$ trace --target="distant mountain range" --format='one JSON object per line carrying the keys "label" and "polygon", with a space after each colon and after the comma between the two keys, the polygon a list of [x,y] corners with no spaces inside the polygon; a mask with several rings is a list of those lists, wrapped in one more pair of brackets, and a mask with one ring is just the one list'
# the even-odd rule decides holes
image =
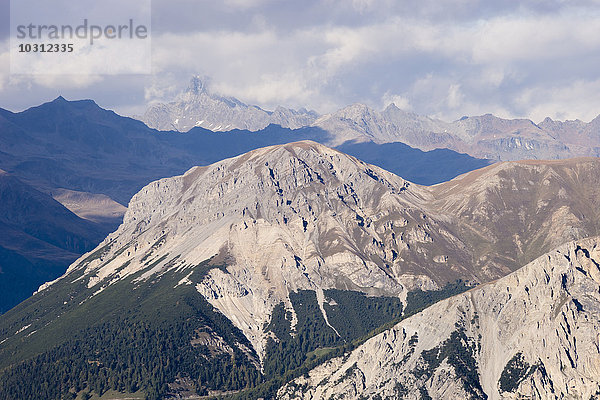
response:
{"label": "distant mountain range", "polygon": [[[261,147],[308,139],[320,142],[331,141],[330,135],[319,128],[311,127],[294,130],[271,125],[259,131],[235,130],[224,132],[214,132],[201,128],[195,128],[186,133],[156,131],[131,118],[123,117],[99,107],[92,100],[68,101],[60,97],[53,101],[16,114],[0,108],[0,167],[36,186],[50,191],[57,187],[77,191],[104,194],[124,205],[145,184],[157,178],[175,175],[195,165],[205,165]],[[424,160],[424,152],[405,146],[394,147],[398,161],[390,160],[389,150],[375,155],[373,145],[369,144],[364,153],[370,159],[387,158],[387,167],[393,172],[412,178],[410,173],[404,174],[402,168],[410,163],[412,168],[419,167],[427,182],[437,183],[475,168],[489,164],[486,160],[477,160],[454,152],[448,153],[447,164],[442,168],[428,168],[431,158]],[[347,151],[363,152],[363,147],[348,144]]]}
{"label": "distant mountain range", "polygon": [[599,398],[600,316],[600,157],[496,162],[473,157],[444,147],[500,159],[597,155],[600,122],[504,120],[488,114],[448,123],[402,111],[392,104],[381,113],[358,103],[328,115],[283,109],[271,112],[211,93],[197,77],[175,103],[157,105],[149,116],[177,128],[164,131],[100,108],[92,100],[68,101],[63,98],[17,113],[0,109],[0,378],[0,399],[145,398],[149,400],[213,398],[242,399],[434,399]]}
{"label": "distant mountain range", "polygon": [[[414,398],[497,398],[539,393],[588,398],[599,389],[597,343],[600,276],[598,238],[582,239],[600,234],[600,160],[593,158],[553,161],[503,162],[470,172],[450,181],[429,187],[416,185],[378,167],[310,140],[266,147],[150,183],[133,196],[121,226],[94,249],[74,262],[62,278],[42,286],[38,293],[0,317],[0,398],[59,398],[114,390],[128,395],[140,391],[151,399],[229,394],[238,399],[279,398],[377,398],[381,395]],[[463,294],[426,308],[433,303],[466,290]]]}
{"label": "distant mountain range", "polygon": [[312,125],[320,127],[336,138],[334,144],[349,140],[372,141],[378,143],[401,142],[420,149],[427,150],[438,148],[446,148],[469,154],[475,157],[497,160],[542,159],[560,159],[581,156],[598,156],[600,152],[600,116],[589,123],[578,121],[554,121],[548,118],[538,124],[526,119],[507,120],[488,114],[482,116],[466,117],[450,123],[404,111],[391,104],[381,113],[360,104],[355,104],[333,113],[321,117]]}
{"label": "distant mountain range", "polygon": [[[123,117],[99,107],[92,100],[68,101],[60,97],[53,101],[18,113],[0,109],[0,166],[13,178],[46,196],[46,200],[56,200],[78,216],[93,223],[81,225],[90,227],[87,246],[70,248],[67,259],[60,253],[54,253],[35,265],[40,271],[23,275],[24,282],[18,284],[5,272],[16,268],[13,257],[0,259],[0,284],[13,285],[14,289],[7,298],[0,298],[0,311],[6,309],[29,296],[33,288],[60,275],[77,256],[94,246],[120,223],[126,206],[133,195],[149,182],[161,178],[180,174],[195,165],[205,165],[261,147],[307,139],[323,142],[329,141],[329,134],[314,126],[293,130],[272,124],[257,132],[242,130],[215,132],[197,127],[186,133],[157,131],[134,119]],[[388,169],[418,183],[434,184],[479,167],[488,165],[490,161],[477,159],[450,151],[423,152],[398,143],[382,146],[372,143],[347,144],[344,150]],[[37,203],[26,204],[32,198],[28,197],[4,205],[16,208],[5,213],[15,213],[25,209],[37,210],[44,215],[44,207]],[[20,246],[21,236],[14,230],[4,230],[2,240],[7,248]],[[47,242],[52,244],[64,238],[48,235]],[[4,187],[5,195],[16,189],[13,185]],[[56,219],[67,214],[55,213]]]}
{"label": "distant mountain range", "polygon": [[173,103],[153,105],[142,118],[146,123],[101,108],[91,100],[68,101],[62,97],[18,113],[0,110],[0,399],[80,399],[95,395],[113,398],[182,399],[225,397],[229,399],[433,399],[600,398],[600,290],[600,121],[507,120],[490,115],[466,117],[450,123],[400,110],[393,104],[380,112],[358,103],[328,115],[279,107],[272,112],[212,93],[197,76]]}
{"label": "distant mountain range", "polygon": [[350,141],[355,142],[395,143],[400,142],[421,150],[450,149],[479,158],[504,161],[526,159],[561,159],[582,156],[600,156],[600,116],[588,123],[579,120],[569,121],[554,121],[548,118],[538,124],[526,119],[511,120],[499,118],[490,114],[479,116],[464,117],[454,122],[448,122],[404,111],[391,103],[382,113],[362,104],[354,104],[330,114],[319,116],[314,112],[288,110],[279,106],[275,112],[267,112],[255,106],[249,106],[234,98],[221,96],[211,93],[200,78],[194,77],[188,89],[172,103],[152,105],[141,119],[150,126],[162,130],[188,130],[195,126],[201,126],[214,131],[221,131],[236,128],[259,130],[270,123],[293,128],[308,126],[321,128],[331,136],[325,144],[335,147]]}

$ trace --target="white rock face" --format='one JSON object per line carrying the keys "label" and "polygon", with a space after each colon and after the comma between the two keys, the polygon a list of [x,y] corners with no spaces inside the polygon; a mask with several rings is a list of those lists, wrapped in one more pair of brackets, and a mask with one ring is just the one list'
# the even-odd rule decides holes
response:
{"label": "white rock face", "polygon": [[420,399],[423,390],[434,399],[472,398],[507,399],[596,399],[600,391],[600,239],[595,237],[566,244],[537,259],[510,275],[441,302],[403,321],[391,329],[372,338],[345,357],[331,360],[311,371],[308,376],[297,379],[279,391],[278,399],[320,399],[393,398]]}
{"label": "white rock face", "polygon": [[273,111],[267,111],[257,106],[248,105],[235,98],[222,96],[209,92],[205,82],[200,77],[193,77],[187,90],[176,98],[174,102],[155,104],[149,107],[143,116],[139,118],[150,127],[160,130],[173,130],[185,132],[195,127],[200,127],[214,131],[228,131],[236,129],[243,129],[256,131],[264,128],[270,124],[275,124],[294,129],[312,124],[318,116],[314,111],[309,111],[305,109],[295,110],[282,107],[278,107]]}

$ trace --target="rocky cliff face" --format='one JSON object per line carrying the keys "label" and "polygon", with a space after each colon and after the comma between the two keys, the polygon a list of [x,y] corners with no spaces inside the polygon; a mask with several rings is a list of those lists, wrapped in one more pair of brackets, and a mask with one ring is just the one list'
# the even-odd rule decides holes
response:
{"label": "rocky cliff face", "polygon": [[[213,256],[212,264],[224,266],[212,269],[196,287],[210,303],[225,314],[248,337],[259,354],[264,350],[265,328],[274,306],[282,302],[293,313],[288,293],[303,289],[316,291],[322,307],[324,289],[356,290],[374,295],[405,296],[408,289],[432,289],[457,279],[475,282],[486,282],[503,276],[567,239],[594,234],[598,228],[597,199],[594,189],[600,166],[598,160],[548,164],[506,163],[473,172],[450,182],[432,187],[421,187],[383,170],[313,142],[300,142],[264,148],[205,167],[192,168],[185,175],[153,182],[134,196],[120,228],[106,239],[95,252],[99,257],[84,256],[66,272],[83,271],[87,286],[101,290],[136,273],[143,280],[154,279],[171,270],[190,275],[196,266]],[[190,279],[182,279],[180,284],[191,284]]]}
{"label": "rocky cliff face", "polygon": [[311,399],[334,398],[341,399],[401,397],[408,399],[430,398],[499,399],[533,398],[540,399],[594,399],[600,392],[600,319],[600,238],[596,237],[566,244],[540,257],[512,274],[436,304],[366,342],[350,354],[330,361],[279,390],[278,399]]}
{"label": "rocky cliff face", "polygon": [[236,129],[244,129],[255,131],[262,129],[271,124],[275,124],[294,129],[309,125],[319,116],[314,112],[303,109],[295,110],[282,107],[278,107],[273,111],[266,111],[259,107],[246,104],[232,97],[224,97],[210,92],[202,79],[198,77],[193,77],[186,91],[177,97],[173,102],[156,104],[149,107],[145,113],[140,119],[150,127],[160,130],[172,130],[185,132],[195,127],[202,127],[214,131],[228,131]]}

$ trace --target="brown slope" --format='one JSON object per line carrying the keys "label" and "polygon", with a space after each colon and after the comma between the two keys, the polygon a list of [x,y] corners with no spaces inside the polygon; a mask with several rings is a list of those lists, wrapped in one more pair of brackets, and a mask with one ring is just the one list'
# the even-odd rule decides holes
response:
{"label": "brown slope", "polygon": [[430,188],[436,200],[430,204],[431,209],[443,214],[453,215],[456,225],[455,234],[470,245],[473,256],[473,268],[483,281],[502,276],[557,246],[568,241],[598,234],[600,225],[600,158],[579,158],[565,160],[543,161],[535,160],[499,163],[461,176],[451,181]]}

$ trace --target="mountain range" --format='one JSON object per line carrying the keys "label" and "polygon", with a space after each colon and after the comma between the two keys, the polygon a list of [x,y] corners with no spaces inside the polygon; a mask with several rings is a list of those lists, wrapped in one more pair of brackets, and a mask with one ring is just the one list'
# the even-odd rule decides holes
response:
{"label": "mountain range", "polygon": [[195,126],[200,126],[213,130],[225,130],[236,128],[258,130],[271,123],[293,128],[308,126],[320,128],[329,134],[329,139],[322,143],[335,148],[348,142],[361,143],[401,143],[426,151],[437,149],[449,149],[478,158],[499,161],[530,159],[560,159],[584,156],[600,156],[600,116],[588,123],[579,120],[557,121],[547,118],[539,123],[526,119],[503,119],[490,114],[478,116],[465,116],[452,123],[402,110],[392,103],[380,112],[364,104],[353,104],[332,113],[322,115],[304,110],[296,111],[278,107],[275,112],[267,112],[256,106],[248,106],[236,98],[220,96],[210,91],[203,79],[194,76],[188,88],[171,103],[161,103],[150,106],[141,120],[150,126],[162,130],[177,130],[186,131]]}
{"label": "mountain range", "polygon": [[591,396],[600,388],[598,376],[599,276],[597,238],[582,240],[599,234],[598,197],[600,160],[591,158],[569,160],[504,162],[470,172],[449,181],[429,187],[416,185],[392,173],[315,142],[304,141],[262,148],[148,184],[132,197],[121,226],[94,249],[74,262],[62,277],[41,287],[36,294],[0,317],[0,398],[34,398],[45,391],[47,399],[111,390],[127,394],[143,392],[151,399],[227,394],[232,398],[381,398],[385,395],[412,398],[514,398],[522,394],[548,398]]}
{"label": "mountain range", "polygon": [[[59,202],[73,213],[90,223],[81,225],[89,227],[87,247],[68,248],[68,258],[56,252],[48,253],[43,263],[34,263],[36,272],[21,275],[18,284],[5,273],[0,273],[0,284],[14,286],[0,301],[0,313],[31,295],[32,289],[46,281],[58,277],[77,256],[95,245],[120,224],[126,206],[133,195],[149,182],[164,177],[180,174],[194,165],[205,165],[264,146],[308,139],[326,142],[329,135],[318,128],[287,129],[273,124],[259,131],[234,130],[226,132],[215,132],[198,127],[186,133],[157,131],[134,119],[123,117],[101,108],[91,100],[68,101],[60,97],[53,101],[18,113],[0,109],[0,167],[20,182]],[[461,173],[489,164],[490,161],[477,159],[450,151],[441,151],[444,155],[442,164],[438,152],[428,153],[397,143],[380,147],[372,143],[353,144],[345,150],[385,167],[419,183],[432,184],[449,179]],[[3,247],[16,249],[22,246],[23,237],[14,230],[5,229],[2,233]],[[34,197],[24,197],[19,201],[6,203],[5,207],[16,207],[10,213],[25,209],[53,209],[27,202]],[[56,230],[40,239],[39,246],[54,245],[64,239]],[[7,255],[0,263],[1,271],[15,269]],[[64,218],[63,225],[72,225],[67,213],[55,213],[55,218]],[[15,186],[4,186],[2,190],[9,192],[15,190]],[[18,193],[6,194],[15,198]]]}
{"label": "mountain range", "polygon": [[[600,295],[600,160],[594,157],[598,151],[598,122],[506,120],[490,115],[463,118],[451,123],[406,112],[390,104],[382,113],[358,103],[328,115],[279,108],[272,112],[212,93],[200,78],[193,78],[189,89],[170,104],[156,105],[146,115],[159,130],[99,107],[92,100],[68,101],[63,98],[17,113],[0,109],[0,325],[0,399],[66,399],[110,398],[183,399],[208,398],[246,399],[523,398],[600,398]],[[485,157],[476,158],[447,148]]]}
{"label": "mountain range", "polygon": [[[152,180],[181,173],[194,165],[205,165],[261,147],[307,139],[322,142],[330,141],[329,134],[318,128],[287,129],[273,124],[259,131],[235,130],[224,132],[215,132],[197,127],[186,133],[156,131],[138,121],[101,108],[91,100],[68,101],[60,97],[53,101],[18,113],[0,109],[0,167],[34,186],[50,193],[59,188],[87,193],[104,194],[124,206],[139,189]],[[398,146],[380,153],[370,148],[364,152],[367,158],[377,158],[386,153],[387,166],[391,171],[405,175],[403,169],[409,167],[420,170],[426,183],[438,183],[465,172],[488,164],[490,162],[447,151],[445,168],[428,168],[432,157],[421,151],[405,146]],[[363,147],[347,148],[361,153]],[[389,156],[394,151],[397,155],[397,162]]]}
{"label": "mountain range", "polygon": [[526,119],[501,119],[489,113],[481,116],[465,117],[450,123],[404,111],[391,104],[381,113],[361,104],[354,104],[331,114],[323,115],[313,124],[331,133],[335,140],[332,144],[336,144],[350,140],[371,141],[378,143],[401,142],[420,149],[427,150],[438,148],[446,148],[469,154],[475,157],[497,160],[544,159],[559,159],[583,156],[598,156],[600,152],[600,116],[588,123],[579,120],[571,121],[554,121],[548,118],[538,124]]}

